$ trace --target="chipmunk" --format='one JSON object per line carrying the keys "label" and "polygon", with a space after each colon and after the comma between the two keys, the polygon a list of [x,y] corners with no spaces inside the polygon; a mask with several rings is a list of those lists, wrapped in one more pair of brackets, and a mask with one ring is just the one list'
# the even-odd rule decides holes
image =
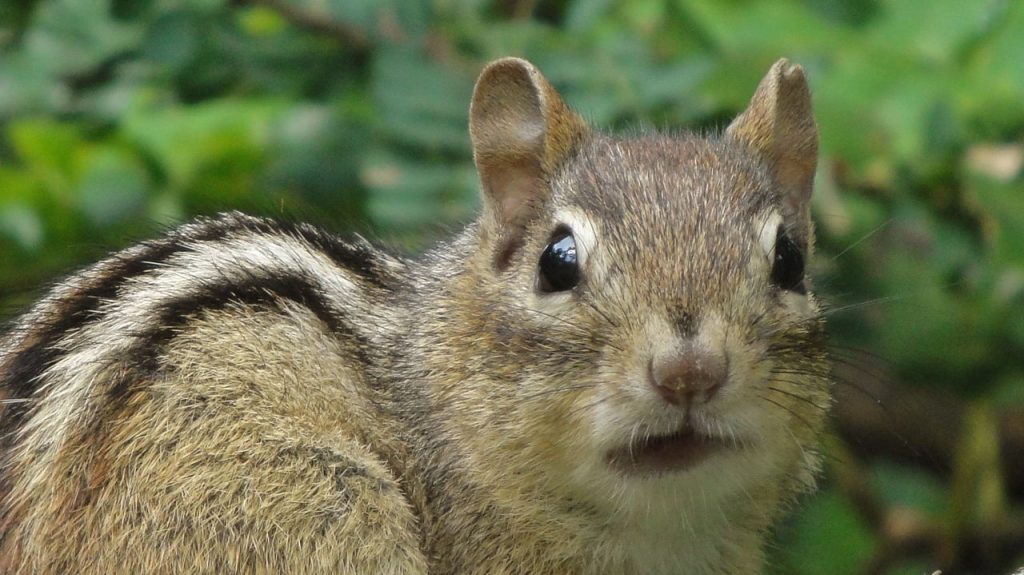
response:
{"label": "chipmunk", "polygon": [[529,62],[509,57],[489,64],[478,79],[470,108],[470,134],[482,188],[482,213],[462,233],[413,260],[386,254],[359,238],[343,240],[312,227],[231,213],[186,224],[163,238],[126,249],[62,282],[18,320],[0,343],[0,386],[4,391],[0,479],[0,573],[734,574],[760,571],[765,533],[795,495],[812,487],[818,459],[814,449],[830,402],[829,362],[823,320],[804,270],[814,242],[809,206],[817,155],[817,133],[803,70],[782,59],[768,71],[747,109],[720,135],[641,135],[617,138],[591,130]]}

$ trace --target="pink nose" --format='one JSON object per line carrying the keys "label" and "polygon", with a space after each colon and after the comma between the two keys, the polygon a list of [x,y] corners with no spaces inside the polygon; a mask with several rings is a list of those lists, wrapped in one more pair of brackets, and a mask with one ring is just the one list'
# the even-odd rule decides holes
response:
{"label": "pink nose", "polygon": [[655,356],[651,361],[649,367],[649,379],[651,384],[661,397],[671,404],[687,408],[694,403],[703,403],[709,401],[725,383],[728,375],[728,368],[726,360],[721,354],[712,352],[706,349],[688,344],[683,348]]}

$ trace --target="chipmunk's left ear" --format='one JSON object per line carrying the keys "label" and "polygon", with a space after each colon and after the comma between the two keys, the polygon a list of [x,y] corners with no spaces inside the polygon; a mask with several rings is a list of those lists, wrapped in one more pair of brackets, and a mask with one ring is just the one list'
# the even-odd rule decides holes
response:
{"label": "chipmunk's left ear", "polygon": [[807,217],[808,201],[812,192],[818,154],[818,133],[812,110],[811,97],[803,68],[781,58],[772,67],[760,83],[747,109],[733,121],[726,131],[727,135],[746,144],[761,154],[773,172],[777,182],[783,188],[785,200],[796,216]]}

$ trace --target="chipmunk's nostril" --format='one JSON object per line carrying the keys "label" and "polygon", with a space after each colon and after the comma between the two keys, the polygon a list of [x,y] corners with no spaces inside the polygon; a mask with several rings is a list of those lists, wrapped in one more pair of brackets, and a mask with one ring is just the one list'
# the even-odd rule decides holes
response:
{"label": "chipmunk's nostril", "polygon": [[684,407],[697,403],[704,403],[712,399],[724,384],[728,375],[727,361],[723,355],[692,344],[687,344],[681,348],[652,357],[649,364],[649,382],[663,399],[671,404]]}

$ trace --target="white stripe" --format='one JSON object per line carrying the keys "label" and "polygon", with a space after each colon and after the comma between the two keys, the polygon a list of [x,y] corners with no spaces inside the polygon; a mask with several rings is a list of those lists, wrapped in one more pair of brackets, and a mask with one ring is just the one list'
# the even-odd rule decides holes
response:
{"label": "white stripe", "polygon": [[[170,301],[189,297],[199,285],[229,282],[247,283],[254,278],[298,276],[310,280],[333,308],[353,311],[361,309],[366,303],[360,288],[350,275],[321,252],[299,239],[285,235],[268,235],[246,231],[218,241],[186,244],[189,250],[174,254],[167,262],[142,275],[128,279],[116,300],[101,304],[102,319],[84,325],[79,331],[69,334],[58,344],[69,352],[42,374],[40,391],[50,391],[40,403],[38,414],[25,425],[22,434],[35,436],[28,442],[35,448],[47,446],[47,457],[33,453],[33,463],[40,472],[64,442],[70,430],[80,425],[105,398],[106,389],[97,387],[109,379],[103,371],[119,364],[136,341],[134,334],[144,333],[159,316],[159,310]],[[29,472],[28,477],[41,477],[45,474]]]}

